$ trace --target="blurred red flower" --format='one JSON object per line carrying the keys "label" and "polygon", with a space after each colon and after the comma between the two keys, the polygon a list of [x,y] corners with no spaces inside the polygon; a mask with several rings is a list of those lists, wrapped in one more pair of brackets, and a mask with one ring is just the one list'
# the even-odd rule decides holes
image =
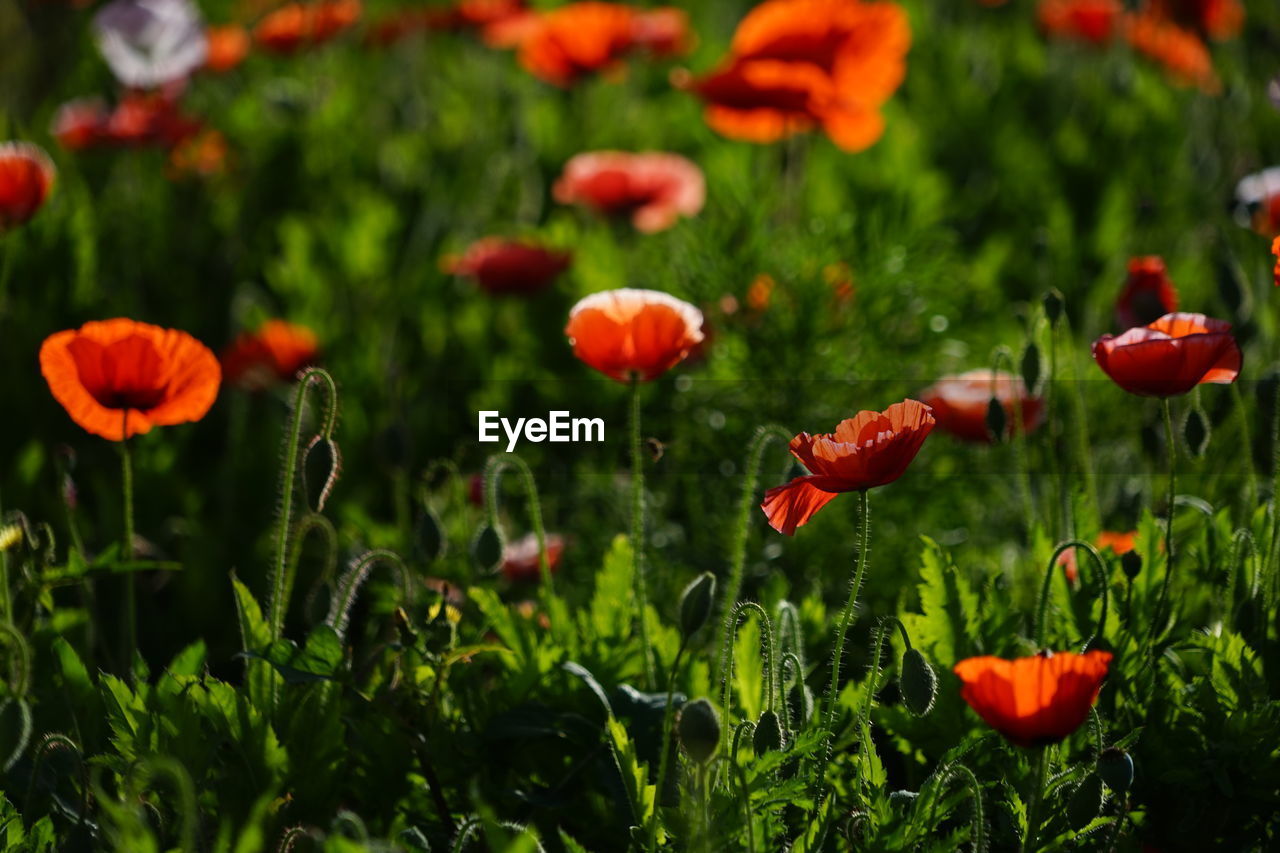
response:
{"label": "blurred red flower", "polygon": [[206,414],[217,396],[221,375],[218,360],[208,348],[185,332],[119,318],[87,323],[77,330],[62,331],[46,338],[39,352],[41,369],[53,395],[76,423],[89,432],[114,441],[149,432],[152,427],[198,421]]}
{"label": "blurred red flower", "polygon": [[314,363],[319,351],[316,335],[309,328],[276,319],[265,321],[255,333],[241,333],[221,355],[222,368],[228,382],[250,391],[264,390],[276,384],[292,382],[300,370]]}
{"label": "blurred red flower", "polygon": [[650,10],[641,10],[621,4],[588,0],[562,6],[540,14],[522,23],[519,45],[519,61],[526,70],[543,80],[561,86],[571,85],[587,74],[615,70],[629,54],[643,48],[656,55],[668,55],[685,50],[689,44],[687,16],[682,10],[669,7]]}
{"label": "blurred red flower", "polygon": [[[1117,557],[1134,550],[1136,543],[1138,531],[1121,532],[1113,531],[1100,531],[1092,542],[1100,551],[1111,550]],[[1062,551],[1058,558],[1058,564],[1062,566],[1067,580],[1073,585],[1078,582],[1079,575],[1078,560],[1075,547]]]}
{"label": "blurred red flower", "polygon": [[730,138],[766,143],[820,126],[839,147],[852,152],[867,148],[882,135],[884,124],[878,108],[897,90],[905,75],[905,58],[912,36],[904,9],[889,2],[866,3],[855,0],[765,0],[742,20],[731,43],[730,54],[717,70],[702,78],[679,83],[707,102],[706,119],[715,130]]}
{"label": "blurred red flower", "polygon": [[1197,31],[1210,39],[1224,40],[1238,36],[1243,26],[1245,11],[1239,0],[1150,0],[1148,7],[1150,13],[1170,20],[1183,26]]}
{"label": "blurred red flower", "polygon": [[1241,366],[1241,353],[1227,322],[1192,313],[1171,313],[1146,326],[1132,328],[1118,336],[1104,335],[1093,344],[1093,355],[1100,368],[1123,389],[1137,395],[1165,397],[1183,394],[1202,383],[1229,384],[1236,380]]}
{"label": "blurred red flower", "polygon": [[532,294],[547,288],[559,274],[569,267],[572,258],[569,252],[550,250],[531,243],[494,237],[486,237],[470,245],[461,257],[446,260],[447,270],[454,274],[473,278],[482,289],[492,294]]}
{"label": "blurred red flower", "polygon": [[69,150],[78,150],[91,147],[102,142],[102,138],[110,112],[105,102],[100,97],[76,99],[62,104],[55,113],[51,123],[50,132],[58,141],[61,146]]}
{"label": "blurred red flower", "polygon": [[1094,650],[1081,655],[1070,652],[1042,652],[1036,655],[1010,660],[988,656],[971,658],[958,662],[953,670],[963,683],[961,696],[985,722],[1014,744],[1025,747],[1042,746],[1060,742],[1082,725],[1099,693],[1113,656],[1108,651]]}
{"label": "blurred red flower", "polygon": [[1280,235],[1274,239],[1271,249],[1272,253],[1276,256],[1277,260],[1273,272],[1276,286],[1280,286]]}
{"label": "blurred red flower", "polygon": [[[538,544],[536,534],[529,533],[505,547],[500,570],[507,580],[514,583],[525,582],[538,582],[541,578],[541,573]],[[558,570],[565,546],[565,539],[558,533],[547,533],[545,537],[546,554],[550,570],[553,574]]]}
{"label": "blurred red flower", "polygon": [[1161,64],[1175,81],[1183,85],[1193,85],[1208,93],[1216,93],[1221,89],[1207,46],[1197,34],[1170,21],[1161,14],[1145,11],[1127,17],[1123,29],[1124,37],[1134,50]]}
{"label": "blurred red flower", "polygon": [[204,65],[207,70],[217,73],[225,73],[237,67],[246,57],[250,48],[250,38],[248,32],[242,27],[233,25],[209,27],[206,31],[206,37],[208,47]]}
{"label": "blurred red flower", "polygon": [[331,39],[357,22],[362,14],[362,6],[359,0],[323,0],[313,3],[290,3],[269,13],[258,22],[253,31],[254,42],[264,49],[276,53],[291,53],[303,48],[315,46]]}
{"label": "blurred red flower", "polygon": [[1178,293],[1168,276],[1165,263],[1160,256],[1142,256],[1133,258],[1129,261],[1126,285],[1115,306],[1116,321],[1120,329],[1127,329],[1153,322],[1163,316],[1176,311],[1178,306]]}
{"label": "blurred red flower", "polygon": [[43,150],[37,146],[26,142],[0,142],[0,235],[29,221],[44,204],[54,183],[56,172],[52,163]]}
{"label": "blurred red flower", "polygon": [[1036,10],[1040,25],[1046,34],[1052,37],[1081,40],[1099,45],[1107,43],[1117,35],[1123,21],[1124,7],[1118,0],[1041,0]]}
{"label": "blurred red flower", "polygon": [[629,216],[634,226],[642,232],[656,232],[673,226],[680,216],[691,217],[701,210],[705,201],[705,181],[702,171],[690,161],[678,155],[658,152],[631,153],[616,151],[598,151],[579,154],[570,159],[553,188],[553,196],[559,203],[584,205],[606,215]]}
{"label": "blurred red flower", "polygon": [[596,370],[620,382],[649,381],[658,377],[686,357],[692,348],[702,340],[703,315],[696,307],[662,292],[637,289],[619,289],[592,294],[579,301],[571,310],[565,332],[577,358]]}
{"label": "blurred red flower", "polygon": [[761,506],[773,528],[786,535],[793,535],[796,528],[807,523],[814,514],[840,493],[865,490],[893,482],[904,473],[935,424],[930,407],[916,400],[908,399],[890,406],[883,412],[863,411],[839,424],[833,433],[814,435],[802,432],[790,441],[791,453],[812,473],[768,490]]}
{"label": "blurred red flower", "polygon": [[1266,236],[1275,236],[1280,233],[1280,167],[1270,167],[1244,177],[1237,183],[1235,191],[1237,221],[1242,225],[1253,228],[1256,232]]}
{"label": "blurred red flower", "polygon": [[977,369],[957,375],[945,376],[920,393],[920,400],[932,408],[939,428],[965,441],[989,443],[993,440],[986,423],[991,399],[997,399],[1004,410],[1007,422],[1006,435],[1011,433],[1016,420],[1016,409],[1020,409],[1022,430],[1028,433],[1040,425],[1043,415],[1043,399],[1027,393],[1021,378],[1004,371]]}
{"label": "blurred red flower", "polygon": [[178,106],[177,94],[173,91],[142,92],[126,91],[113,110],[99,98],[78,99],[63,104],[52,119],[51,132],[65,148],[76,150],[105,145],[134,147],[155,146],[170,149],[186,141],[200,132],[203,123],[182,113]]}

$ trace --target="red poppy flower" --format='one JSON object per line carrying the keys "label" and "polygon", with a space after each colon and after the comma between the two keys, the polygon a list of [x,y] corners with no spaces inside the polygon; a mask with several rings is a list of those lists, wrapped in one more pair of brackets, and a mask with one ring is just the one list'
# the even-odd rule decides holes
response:
{"label": "red poppy flower", "polygon": [[[1124,532],[1108,531],[1101,531],[1094,540],[1094,545],[1100,550],[1111,550],[1117,557],[1134,550],[1138,534],[1137,531]],[[1061,553],[1058,558],[1058,564],[1062,566],[1068,582],[1074,585],[1078,580],[1079,576],[1078,561],[1076,555],[1076,548],[1069,548]]]}
{"label": "red poppy flower", "polygon": [[1239,0],[1151,0],[1148,11],[1152,14],[1162,16],[1215,40],[1226,40],[1239,34],[1243,25],[1245,11]]}
{"label": "red poppy flower", "polygon": [[[538,582],[541,578],[541,571],[537,538],[535,534],[530,533],[506,546],[500,568],[503,575],[511,582]],[[554,533],[547,533],[545,539],[546,553],[550,570],[554,574],[558,569],[565,546],[565,541],[561,535]]]}
{"label": "red poppy flower", "polygon": [[840,493],[865,490],[892,482],[904,473],[935,424],[930,407],[916,400],[908,399],[890,406],[883,412],[863,411],[839,424],[833,433],[814,435],[802,432],[790,441],[791,453],[812,473],[767,491],[761,507],[773,528],[786,535],[793,535],[796,528],[807,523],[814,514]]}
{"label": "red poppy flower", "polygon": [[702,340],[703,315],[697,308],[665,293],[651,290],[621,289],[596,293],[581,300],[571,309],[565,332],[577,358],[598,371],[620,382],[649,381],[659,376],[686,357],[691,349]]}
{"label": "red poppy flower", "polygon": [[210,71],[217,73],[227,72],[238,66],[247,56],[250,46],[249,33],[242,27],[234,25],[210,27],[206,30],[207,50],[204,67]]}
{"label": "red poppy flower", "polygon": [[43,205],[49,194],[56,175],[53,164],[41,148],[25,142],[7,142],[0,144],[0,234],[28,222]]}
{"label": "red poppy flower", "polygon": [[1203,40],[1194,32],[1171,22],[1162,15],[1145,11],[1125,18],[1123,29],[1124,36],[1133,49],[1164,66],[1170,77],[1179,84],[1195,86],[1208,93],[1217,93],[1221,86],[1213,67],[1211,55]]}
{"label": "red poppy flower", "polygon": [[461,257],[447,262],[447,269],[452,273],[473,278],[481,288],[492,294],[532,294],[544,289],[571,264],[571,253],[546,249],[530,243],[493,237],[487,237],[472,244]]}
{"label": "red poppy flower", "polygon": [[100,139],[119,145],[134,146],[157,145],[166,148],[172,148],[194,136],[201,130],[201,123],[180,113],[175,95],[163,92],[152,93],[130,92],[125,94],[107,119],[100,133]]}
{"label": "red poppy flower", "polygon": [[1123,21],[1124,7],[1118,0],[1041,0],[1037,9],[1038,20],[1045,33],[1052,37],[1081,40],[1099,45],[1109,42],[1118,32]]}
{"label": "red poppy flower", "polygon": [[705,201],[705,182],[702,170],[685,158],[671,153],[651,152],[633,153],[614,151],[599,151],[579,154],[570,159],[553,188],[553,196],[560,203],[585,205],[607,215],[629,216],[634,226],[642,232],[651,233],[672,227],[680,216],[690,217],[699,213]]}
{"label": "red poppy flower", "polygon": [[1021,378],[1003,371],[996,372],[986,369],[978,369],[954,376],[945,376],[921,393],[921,400],[932,409],[939,428],[963,440],[988,444],[993,440],[988,430],[987,419],[991,399],[997,399],[1004,409],[1010,432],[1016,421],[1017,409],[1021,410],[1022,432],[1030,432],[1040,424],[1043,414],[1043,399],[1027,393]]}
{"label": "red poppy flower", "polygon": [[1127,391],[1138,395],[1164,397],[1184,394],[1201,383],[1230,384],[1237,378],[1241,364],[1241,352],[1230,331],[1230,324],[1201,314],[1171,313],[1146,326],[1133,328],[1118,336],[1104,335],[1093,344],[1093,356],[1100,367],[1110,378]]}
{"label": "red poppy flower", "polygon": [[565,5],[539,15],[536,24],[519,46],[519,61],[526,70],[539,78],[557,85],[568,86],[587,74],[614,69],[633,48],[633,10],[628,6],[604,2],[580,2]]}
{"label": "red poppy flower", "polygon": [[1113,656],[1108,651],[1094,650],[1081,655],[1068,652],[1043,652],[1033,656],[1009,660],[989,656],[970,658],[959,662],[953,670],[963,683],[961,696],[980,717],[1013,744],[1024,747],[1041,746],[1060,742],[1082,725],[1099,693]]}
{"label": "red poppy flower", "polygon": [[55,113],[51,123],[50,132],[65,149],[78,150],[91,147],[102,142],[110,112],[105,102],[100,97],[76,99],[62,104]]}
{"label": "red poppy flower", "polygon": [[1277,259],[1273,272],[1276,286],[1280,286],[1280,236],[1277,236],[1273,242],[1271,250]]}
{"label": "red poppy flower", "polygon": [[242,333],[221,355],[222,368],[228,382],[250,391],[260,391],[279,383],[292,382],[300,371],[314,362],[318,354],[318,344],[313,332],[305,327],[274,319],[265,322],[255,333]]}
{"label": "red poppy flower", "polygon": [[61,331],[45,339],[39,353],[41,369],[53,395],[76,423],[89,432],[114,441],[149,432],[152,427],[199,421],[214,403],[222,376],[217,359],[209,349],[187,333],[121,318],[87,323],[77,330]]}
{"label": "red poppy flower", "polygon": [[1116,320],[1119,328],[1126,329],[1150,323],[1165,315],[1176,311],[1178,304],[1178,293],[1168,276],[1164,260],[1158,256],[1145,256],[1131,259],[1128,266],[1128,275],[1125,289],[1117,301],[1115,306]]}
{"label": "red poppy flower", "polygon": [[292,53],[302,48],[314,46],[329,40],[354,24],[359,20],[362,10],[360,0],[322,0],[322,2],[304,4],[295,2],[281,7],[263,17],[254,28],[253,39],[262,48],[275,53]]}

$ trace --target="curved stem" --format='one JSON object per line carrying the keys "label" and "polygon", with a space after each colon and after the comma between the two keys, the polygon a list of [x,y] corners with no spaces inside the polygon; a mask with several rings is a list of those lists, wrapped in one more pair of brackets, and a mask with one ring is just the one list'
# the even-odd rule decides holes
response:
{"label": "curved stem", "polygon": [[1027,830],[1021,846],[1021,853],[1033,853],[1037,848],[1037,839],[1040,828],[1040,814],[1048,773],[1047,747],[1038,747],[1036,757],[1034,761],[1034,788],[1032,789],[1028,816]]}
{"label": "curved stem", "polygon": [[485,501],[488,524],[496,530],[498,525],[498,486],[502,472],[507,468],[514,468],[520,475],[525,492],[538,549],[541,581],[544,592],[552,598],[555,594],[554,585],[546,545],[546,536],[538,491],[532,470],[522,458],[513,452],[490,455],[486,463],[484,475],[485,487]]}
{"label": "curved stem", "polygon": [[647,622],[648,605],[644,553],[645,517],[644,477],[641,447],[640,409],[640,385],[638,376],[631,379],[631,400],[630,423],[632,477],[631,526],[631,541],[633,552],[633,586],[639,623],[639,630],[646,688],[651,690],[656,678],[653,656]]}
{"label": "curved stem", "polygon": [[395,568],[399,574],[406,603],[411,597],[410,573],[407,566],[401,557],[394,552],[384,549],[366,552],[360,559],[345,572],[338,582],[327,623],[340,637],[344,638],[350,612],[359,590],[376,563],[382,562]]}
{"label": "curved stem", "polygon": [[[870,674],[867,686],[865,699],[859,721],[860,732],[863,744],[864,759],[867,763],[869,769],[874,748],[871,738],[870,718],[877,682],[880,676],[880,665],[885,639],[893,628],[883,621],[875,631],[875,640],[873,648]],[[907,637],[905,630],[899,622],[903,637]],[[908,639],[906,647],[911,648]]]}
{"label": "curved stem", "polygon": [[1103,639],[1108,613],[1109,595],[1109,576],[1106,563],[1096,548],[1091,543],[1076,539],[1070,539],[1058,545],[1050,557],[1040,592],[1036,612],[1036,629],[1034,635],[1037,648],[1046,648],[1047,613],[1051,583],[1058,568],[1058,558],[1070,548],[1082,548],[1089,553],[1096,569],[1095,582],[1100,588],[1102,603],[1101,611],[1092,635],[1083,643],[1086,651],[1095,641]]}
{"label": "curved stem", "polygon": [[[727,639],[731,650],[736,641],[736,632],[744,611],[754,611],[760,620],[761,630],[761,639],[765,656],[765,684],[766,700],[765,705],[768,710],[774,710],[775,680],[774,676],[776,655],[773,628],[767,612],[757,602],[745,601],[736,604],[731,611],[730,631]],[[722,700],[721,707],[727,721],[731,712],[729,684],[732,680],[732,651],[727,676],[722,688]]]}
{"label": "curved stem", "polygon": [[1162,407],[1169,464],[1167,508],[1167,521],[1165,535],[1166,570],[1150,627],[1148,643],[1153,645],[1165,618],[1165,610],[1167,605],[1171,579],[1174,568],[1173,530],[1176,511],[1176,470],[1177,452],[1174,435],[1170,400],[1166,397],[1162,399]]}

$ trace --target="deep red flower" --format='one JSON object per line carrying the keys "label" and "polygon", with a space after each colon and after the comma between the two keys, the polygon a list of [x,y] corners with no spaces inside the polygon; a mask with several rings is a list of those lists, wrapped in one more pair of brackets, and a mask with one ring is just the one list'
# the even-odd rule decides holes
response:
{"label": "deep red flower", "polygon": [[199,121],[182,114],[178,108],[176,97],[164,92],[149,93],[128,92],[121,99],[106,121],[99,135],[101,141],[127,146],[157,145],[164,148],[172,148],[198,134],[202,126]]}
{"label": "deep red flower", "polygon": [[1138,395],[1164,397],[1184,394],[1201,383],[1230,384],[1237,378],[1241,364],[1241,353],[1227,322],[1192,313],[1171,313],[1146,326],[1132,328],[1118,336],[1104,335],[1093,344],[1093,355],[1100,368],[1114,381],[1127,391]]}
{"label": "deep red flower", "polygon": [[582,299],[571,309],[565,332],[576,356],[589,366],[620,382],[649,381],[664,373],[687,356],[691,349],[703,339],[703,315],[696,307],[662,292],[636,289],[621,289],[596,293]]}
{"label": "deep red flower", "polygon": [[546,289],[571,263],[571,253],[547,249],[531,243],[488,236],[472,244],[461,257],[448,262],[448,270],[455,274],[473,278],[482,289],[492,294],[531,294]]}
{"label": "deep red flower", "polygon": [[1046,652],[1013,660],[988,656],[971,658],[959,662],[953,670],[963,683],[961,696],[980,717],[1013,744],[1025,747],[1042,746],[1060,742],[1082,725],[1099,693],[1113,656],[1108,651],[1094,650],[1081,655],[1070,652]]}
{"label": "deep red flower", "polygon": [[920,394],[921,400],[932,409],[939,428],[963,440],[989,444],[992,440],[987,423],[988,411],[992,398],[999,401],[1005,412],[1008,427],[1005,434],[1010,433],[1017,420],[1017,409],[1021,411],[1022,432],[1031,432],[1040,424],[1043,414],[1043,399],[1026,392],[1022,379],[1003,371],[995,372],[988,369],[976,369],[959,375],[943,377]]}
{"label": "deep red flower", "polygon": [[1273,271],[1276,286],[1280,286],[1280,236],[1277,236],[1273,242],[1271,250],[1277,259]]}
{"label": "deep red flower", "polygon": [[32,218],[45,202],[54,182],[56,173],[53,164],[42,149],[32,144],[23,142],[0,142],[0,234],[24,224]]}
{"label": "deep red flower", "polygon": [[1118,0],[1041,0],[1037,8],[1037,15],[1041,28],[1051,37],[1075,39],[1100,45],[1108,42],[1118,34],[1123,21],[1124,7]]}
{"label": "deep red flower", "polygon": [[250,391],[264,390],[276,384],[292,382],[300,370],[314,363],[319,351],[316,336],[309,328],[274,319],[266,321],[255,333],[241,333],[221,355],[222,369],[228,382]]}
{"label": "deep red flower", "polygon": [[[531,533],[509,544],[504,549],[503,559],[500,568],[503,575],[511,582],[538,582],[541,578],[541,571],[537,538],[535,534]],[[553,574],[558,570],[565,546],[564,538],[558,533],[548,533],[545,537],[546,554],[550,570]]]}
{"label": "deep red flower", "polygon": [[100,97],[76,99],[62,104],[55,113],[51,123],[50,132],[65,149],[72,150],[79,150],[92,147],[104,141],[105,128],[111,111]]}
{"label": "deep red flower", "polygon": [[796,528],[807,523],[814,514],[840,493],[865,490],[893,482],[904,473],[935,424],[930,407],[916,400],[908,399],[890,406],[883,412],[863,411],[839,424],[833,433],[814,435],[802,432],[790,441],[791,452],[811,473],[769,490],[761,506],[773,528],[786,535],[793,535]]}
{"label": "deep red flower", "polygon": [[702,171],[690,161],[676,154],[653,152],[634,153],[615,151],[598,151],[579,154],[570,159],[553,188],[553,196],[559,203],[584,205],[606,215],[629,217],[636,228],[643,232],[656,232],[673,226],[680,216],[690,217],[698,214],[705,201],[705,181]]}
{"label": "deep red flower", "polygon": [[217,73],[224,73],[233,69],[243,62],[249,52],[251,40],[247,31],[242,27],[234,25],[209,27],[206,31],[207,51],[204,66],[207,70]]}
{"label": "deep red flower", "polygon": [[1176,311],[1178,306],[1178,294],[1168,275],[1164,260],[1158,256],[1144,256],[1131,259],[1128,266],[1128,275],[1125,288],[1116,303],[1115,310],[1117,325],[1123,330],[1153,322],[1163,316]]}
{"label": "deep red flower", "polygon": [[152,427],[199,421],[214,403],[222,377],[217,359],[208,348],[187,333],[121,318],[87,323],[77,330],[62,331],[46,338],[39,352],[40,367],[53,395],[75,422],[89,432],[114,441],[149,432]]}

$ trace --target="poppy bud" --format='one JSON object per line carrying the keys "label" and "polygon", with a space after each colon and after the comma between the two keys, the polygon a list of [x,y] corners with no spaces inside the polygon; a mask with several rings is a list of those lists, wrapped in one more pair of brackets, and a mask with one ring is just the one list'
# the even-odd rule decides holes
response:
{"label": "poppy bud", "polygon": [[424,507],[423,512],[415,528],[415,543],[419,552],[425,561],[429,563],[439,559],[445,554],[447,542],[440,521],[434,512],[428,507]]}
{"label": "poppy bud", "polygon": [[911,808],[914,804],[919,795],[915,792],[907,790],[898,790],[890,793],[889,797],[889,801],[891,805],[900,809],[905,812]]}
{"label": "poppy bud", "polygon": [[1129,580],[1135,579],[1141,571],[1142,565],[1142,557],[1135,551],[1131,550],[1122,555],[1121,560],[1122,569]]}
{"label": "poppy bud", "polygon": [[709,572],[705,572],[688,584],[682,593],[680,601],[680,626],[682,637],[687,640],[706,623],[710,616],[713,604],[716,585],[716,578]]}
{"label": "poppy bud", "polygon": [[1192,455],[1198,458],[1202,457],[1207,449],[1211,434],[1210,424],[1204,412],[1197,406],[1188,412],[1183,424],[1183,437]]}
{"label": "poppy bud", "polygon": [[1061,316],[1064,306],[1064,300],[1062,294],[1055,288],[1050,290],[1043,296],[1043,307],[1047,318],[1051,326],[1056,326],[1057,322]]}
{"label": "poppy bud", "polygon": [[699,764],[705,764],[713,757],[718,748],[721,732],[720,719],[715,709],[707,699],[699,699],[686,704],[681,708],[677,722],[677,734],[681,745],[692,760]]}
{"label": "poppy bud", "polygon": [[811,689],[803,683],[799,683],[790,690],[787,697],[788,704],[791,714],[791,719],[796,721],[801,727],[810,720],[813,714],[814,706],[814,698]]}
{"label": "poppy bud", "polygon": [[1034,342],[1030,342],[1024,351],[1021,363],[1021,372],[1025,388],[1028,393],[1035,393],[1041,377],[1041,360],[1039,348]]}
{"label": "poppy bud", "polygon": [[900,692],[904,703],[910,712],[917,716],[923,716],[930,711],[936,698],[938,686],[936,674],[920,651],[911,647],[904,653],[901,665]]}
{"label": "poppy bud", "polygon": [[504,544],[498,530],[492,526],[483,525],[472,540],[471,547],[471,556],[477,567],[484,573],[490,573],[495,571],[501,562],[504,550]]}
{"label": "poppy bud", "polygon": [[761,715],[755,727],[753,738],[753,746],[756,757],[760,757],[770,751],[778,751],[783,749],[785,745],[785,737],[778,714],[771,710],[765,710]]}
{"label": "poppy bud", "polygon": [[1069,826],[1073,829],[1080,830],[1084,828],[1098,816],[1102,803],[1102,782],[1098,775],[1090,772],[1076,788],[1068,802],[1067,813]]}
{"label": "poppy bud", "polygon": [[1097,774],[1106,784],[1110,788],[1118,794],[1124,794],[1131,786],[1134,776],[1134,764],[1131,756],[1122,749],[1112,747],[1103,751],[1099,757],[1096,767]]}
{"label": "poppy bud", "polygon": [[304,488],[309,504],[315,512],[321,512],[330,496],[338,478],[341,466],[341,458],[338,446],[332,439],[315,435],[306,450],[302,469]]}
{"label": "poppy bud", "polygon": [[998,399],[994,397],[989,400],[986,418],[986,425],[989,433],[995,441],[999,441],[1004,437],[1007,426],[1007,417],[1004,407]]}

